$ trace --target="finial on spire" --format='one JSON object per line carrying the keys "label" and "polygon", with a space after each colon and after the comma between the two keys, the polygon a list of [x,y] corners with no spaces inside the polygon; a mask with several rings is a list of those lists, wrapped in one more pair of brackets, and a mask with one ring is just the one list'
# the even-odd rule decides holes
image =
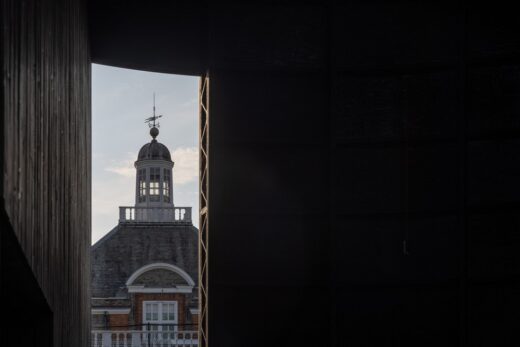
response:
{"label": "finial on spire", "polygon": [[158,129],[160,126],[159,122],[155,123],[157,119],[162,117],[162,115],[160,115],[156,116],[155,111],[156,110],[155,105],[155,91],[153,94],[153,116],[146,119],[145,118],[145,123],[149,123],[148,124],[151,129],[150,130],[150,134],[153,138],[155,141],[155,139],[159,133]]}

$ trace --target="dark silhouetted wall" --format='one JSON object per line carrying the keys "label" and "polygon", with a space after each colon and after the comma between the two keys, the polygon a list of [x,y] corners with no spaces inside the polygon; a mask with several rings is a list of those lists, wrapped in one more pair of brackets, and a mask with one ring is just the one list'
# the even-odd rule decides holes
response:
{"label": "dark silhouetted wall", "polygon": [[89,280],[90,274],[90,144],[90,59],[87,32],[86,3],[78,0],[43,1],[21,0],[1,0],[2,98],[2,241],[2,346],[88,346],[90,331]]}

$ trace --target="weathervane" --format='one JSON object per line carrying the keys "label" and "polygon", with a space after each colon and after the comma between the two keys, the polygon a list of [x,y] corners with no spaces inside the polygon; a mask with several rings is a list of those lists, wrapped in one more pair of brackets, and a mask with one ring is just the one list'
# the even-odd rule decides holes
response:
{"label": "weathervane", "polygon": [[155,127],[159,128],[161,124],[155,121],[163,116],[161,115],[156,116],[155,111],[155,93],[153,93],[153,116],[146,119],[145,118],[145,123],[149,123],[148,124],[150,128]]}
{"label": "weathervane", "polygon": [[150,134],[153,138],[153,141],[157,141],[155,139],[159,133],[158,127],[159,129],[160,125],[157,121],[157,124],[156,121],[157,119],[162,117],[162,115],[160,115],[156,116],[155,111],[155,93],[153,93],[153,116],[146,119],[145,118],[145,123],[149,123],[148,124],[151,129],[150,130]]}

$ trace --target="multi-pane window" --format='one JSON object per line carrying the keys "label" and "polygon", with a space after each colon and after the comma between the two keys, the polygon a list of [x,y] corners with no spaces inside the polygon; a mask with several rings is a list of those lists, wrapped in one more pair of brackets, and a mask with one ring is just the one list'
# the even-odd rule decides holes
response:
{"label": "multi-pane window", "polygon": [[162,321],[176,321],[175,316],[176,316],[175,303],[171,303],[163,302],[162,305],[162,311],[161,309],[162,315]]}
{"label": "multi-pane window", "polygon": [[150,201],[160,201],[160,191],[159,187],[160,181],[160,168],[150,168],[150,187],[149,189]]}
{"label": "multi-pane window", "polygon": [[138,172],[138,179],[139,191],[138,202],[142,202],[146,201],[146,169],[140,169]]}
{"label": "multi-pane window", "polygon": [[177,301],[143,301],[143,323],[145,324],[144,329],[148,329],[147,323],[150,323],[149,328],[153,331],[162,332],[155,336],[154,339],[162,340],[163,343],[167,343],[168,340],[174,339],[174,331],[176,331],[177,317]]}
{"label": "multi-pane window", "polygon": [[168,169],[164,169],[163,180],[163,198],[164,202],[170,202],[170,184],[171,180],[170,175],[170,170]]}
{"label": "multi-pane window", "polygon": [[148,322],[155,322],[159,320],[159,303],[151,303],[147,302],[146,304],[145,302],[145,321]]}

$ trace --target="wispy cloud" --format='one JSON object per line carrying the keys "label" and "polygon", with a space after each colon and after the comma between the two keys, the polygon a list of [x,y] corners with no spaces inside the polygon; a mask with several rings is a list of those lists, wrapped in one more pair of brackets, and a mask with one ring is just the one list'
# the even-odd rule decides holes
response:
{"label": "wispy cloud", "polygon": [[126,158],[121,160],[112,161],[110,165],[103,170],[110,172],[126,177],[135,177],[135,172],[134,163],[137,157],[137,153],[132,152],[128,152]]}
{"label": "wispy cloud", "polygon": [[125,165],[121,166],[114,166],[108,167],[104,170],[115,173],[119,175],[127,177],[131,177],[135,175],[135,169],[132,167],[128,167]]}
{"label": "wispy cloud", "polygon": [[196,181],[198,178],[198,169],[199,155],[197,147],[181,147],[174,150],[172,154],[175,165],[173,171],[173,185],[181,185]]}

